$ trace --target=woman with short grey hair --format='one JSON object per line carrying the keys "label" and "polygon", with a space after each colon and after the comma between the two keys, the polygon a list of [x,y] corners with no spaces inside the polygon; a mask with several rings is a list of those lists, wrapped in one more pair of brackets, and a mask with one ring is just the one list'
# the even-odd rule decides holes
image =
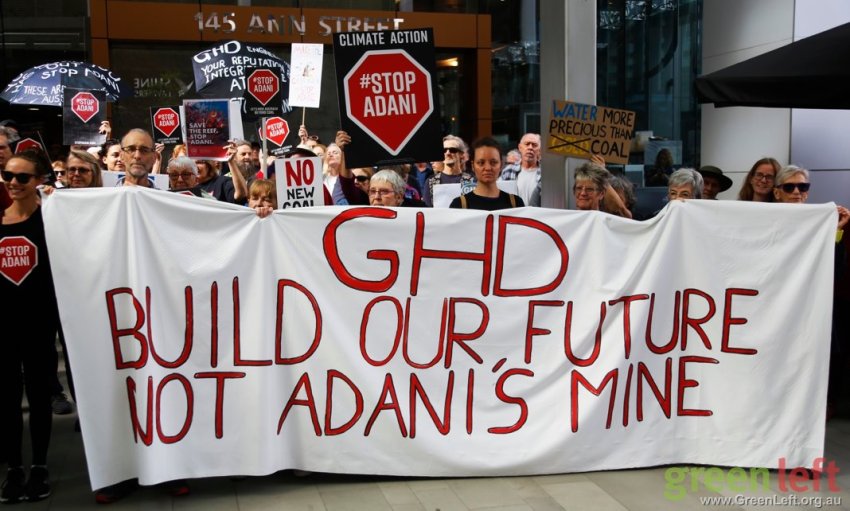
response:
{"label": "woman with short grey hair", "polygon": [[396,207],[401,206],[404,196],[405,182],[397,172],[387,169],[383,169],[373,175],[369,182],[368,197],[369,195],[369,204],[373,206],[389,206]]}
{"label": "woman with short grey hair", "polygon": [[701,174],[692,168],[681,168],[673,173],[669,178],[668,183],[668,200],[699,199],[702,197],[703,181]]}
{"label": "woman with short grey hair", "polygon": [[592,163],[586,163],[575,169],[573,190],[576,203],[577,210],[599,210],[602,199],[608,186],[609,178],[609,172],[604,168]]}

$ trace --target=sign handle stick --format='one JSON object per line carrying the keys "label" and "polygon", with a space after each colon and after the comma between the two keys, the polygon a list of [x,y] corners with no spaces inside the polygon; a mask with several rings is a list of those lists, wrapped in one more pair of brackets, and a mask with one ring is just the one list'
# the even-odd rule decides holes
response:
{"label": "sign handle stick", "polygon": [[267,138],[266,125],[269,118],[262,117],[260,121],[260,127],[262,143],[262,152],[264,160],[261,164],[261,169],[265,170],[265,160],[267,160],[269,155],[268,150]]}
{"label": "sign handle stick", "polygon": [[305,125],[305,119],[306,111],[306,107],[302,107],[302,120],[301,124],[304,125]]}

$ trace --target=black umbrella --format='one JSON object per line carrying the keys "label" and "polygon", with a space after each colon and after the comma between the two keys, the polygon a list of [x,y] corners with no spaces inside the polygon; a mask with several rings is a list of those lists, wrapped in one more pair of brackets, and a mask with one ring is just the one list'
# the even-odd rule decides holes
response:
{"label": "black umbrella", "polygon": [[792,43],[772,51],[696,79],[695,85],[699,103],[714,103],[717,107],[734,106],[833,109],[850,109],[850,86],[850,23],[849,23]]}
{"label": "black umbrella", "polygon": [[89,63],[73,61],[63,61],[44,64],[30,68],[19,75],[6,86],[0,97],[13,104],[49,105],[61,107],[63,103],[63,92],[65,87],[90,91],[97,90],[106,92],[107,101],[114,101],[132,95],[132,88],[108,69]]}
{"label": "black umbrella", "polygon": [[204,97],[229,98],[242,97],[245,89],[245,78],[246,70],[257,67],[277,68],[281,70],[281,81],[282,97],[288,100],[288,88],[290,72],[290,66],[286,61],[265,48],[255,45],[233,40],[219,44],[212,48],[203,51],[193,56],[192,61],[196,91]]}

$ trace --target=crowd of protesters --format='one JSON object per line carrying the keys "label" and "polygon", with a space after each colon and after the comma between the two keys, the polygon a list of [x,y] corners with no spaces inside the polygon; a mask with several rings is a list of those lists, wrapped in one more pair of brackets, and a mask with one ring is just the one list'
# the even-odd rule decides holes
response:
{"label": "crowd of protesters", "polygon": [[[105,172],[122,172],[118,185],[154,187],[153,176],[163,171],[167,176],[169,191],[238,204],[254,209],[260,218],[269,216],[278,208],[273,161],[260,153],[259,146],[240,139],[227,145],[227,161],[188,158],[185,146],[175,146],[168,161],[163,163],[163,148],[143,129],[130,129],[120,140],[111,138],[100,148],[71,148],[65,157],[51,162],[37,153],[12,154],[18,135],[13,128],[0,126],[0,214],[0,238],[23,236],[30,240],[38,251],[39,265],[19,283],[0,278],[0,321],[20,325],[17,335],[0,343],[0,458],[8,467],[0,501],[7,503],[41,500],[51,494],[46,463],[53,413],[70,413],[72,409],[57,378],[58,358],[55,342],[58,333],[64,350],[41,214],[42,200],[65,189],[103,187]],[[350,169],[345,164],[345,149],[354,142],[346,132],[337,132],[334,142],[324,145],[302,125],[297,133],[301,142],[284,157],[322,157],[324,204],[399,207],[433,207],[437,184],[458,184],[461,194],[449,203],[451,208],[491,210],[541,205],[540,134],[524,134],[517,148],[505,155],[499,142],[487,136],[468,145],[460,136],[444,136],[442,161]],[[631,218],[636,204],[633,185],[622,176],[610,173],[601,157],[597,156],[575,170],[572,188],[576,209],[601,212]],[[741,201],[805,203],[810,189],[809,172],[802,167],[782,166],[773,158],[762,158],[753,164],[737,197]],[[667,187],[667,200],[712,199],[732,186],[732,180],[715,166],[673,169],[671,155],[661,152],[648,182]],[[29,430],[32,445],[31,466],[27,475],[22,452],[23,422],[22,396],[25,391],[29,405]],[[110,504],[136,488],[132,480],[96,491],[96,502]],[[843,265],[843,230],[850,218],[850,211],[839,205],[836,244],[838,265]],[[174,495],[189,493],[186,481],[176,481],[168,486]],[[496,184],[500,180],[516,182],[516,194],[504,192]],[[74,387],[65,353],[71,395]],[[109,133],[108,122],[101,128]]]}

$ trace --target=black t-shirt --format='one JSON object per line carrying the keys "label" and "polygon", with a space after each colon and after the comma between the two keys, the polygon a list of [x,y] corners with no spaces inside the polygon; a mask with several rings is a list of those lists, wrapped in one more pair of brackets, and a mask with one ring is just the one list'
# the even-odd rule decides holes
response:
{"label": "black t-shirt", "polygon": [[0,319],[8,325],[23,318],[40,318],[46,321],[56,321],[58,317],[54,287],[46,243],[40,206],[27,220],[13,224],[0,224]]}
{"label": "black t-shirt", "polygon": [[[466,209],[471,209],[491,211],[502,209],[508,209],[513,207],[523,207],[524,203],[520,197],[514,195],[515,206],[511,203],[511,194],[500,190],[499,196],[494,198],[480,196],[472,192],[462,195],[466,198],[467,204]],[[457,197],[450,203],[450,208],[462,209],[461,197]]]}
{"label": "black t-shirt", "polygon": [[231,178],[220,175],[217,175],[212,179],[200,185],[202,189],[214,196],[217,200],[226,202],[235,203],[235,189]]}

